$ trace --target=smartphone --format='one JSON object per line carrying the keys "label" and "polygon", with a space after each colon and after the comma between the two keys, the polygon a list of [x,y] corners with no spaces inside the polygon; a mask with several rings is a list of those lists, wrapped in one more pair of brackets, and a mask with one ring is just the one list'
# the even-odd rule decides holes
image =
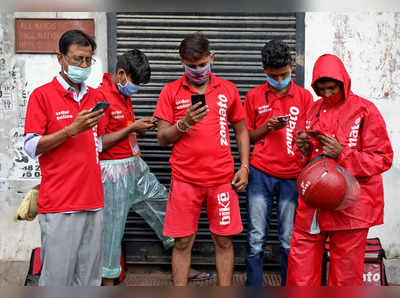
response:
{"label": "smartphone", "polygon": [[284,115],[282,116],[277,116],[277,119],[281,122],[288,122],[290,118],[290,115]]}
{"label": "smartphone", "polygon": [[317,137],[320,135],[324,135],[323,134],[321,131],[317,130],[306,130],[305,132],[312,137],[316,138]]}
{"label": "smartphone", "polygon": [[197,109],[202,107],[206,105],[206,99],[204,94],[195,94],[191,95],[192,106],[193,105],[194,105],[199,102],[201,102],[201,104]]}
{"label": "smartphone", "polygon": [[97,102],[94,108],[91,108],[93,109],[89,112],[94,112],[98,110],[103,109],[104,112],[109,106],[111,104],[108,102]]}

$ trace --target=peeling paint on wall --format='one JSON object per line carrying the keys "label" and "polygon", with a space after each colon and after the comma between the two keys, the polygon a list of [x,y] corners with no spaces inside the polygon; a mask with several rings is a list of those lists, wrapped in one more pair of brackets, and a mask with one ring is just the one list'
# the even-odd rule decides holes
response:
{"label": "peeling paint on wall", "polygon": [[310,87],[312,76],[313,65],[319,56],[326,53],[333,53],[341,58],[351,78],[351,88],[353,92],[373,102],[383,115],[394,151],[394,158],[392,168],[383,174],[385,201],[384,220],[385,224],[371,229],[369,237],[380,237],[389,258],[400,257],[400,223],[398,216],[400,209],[400,202],[398,198],[398,190],[400,186],[400,120],[398,116],[400,104],[400,12],[358,12],[354,13],[338,12],[316,12],[306,14],[305,22],[306,26],[305,57],[305,86],[316,96]]}
{"label": "peeling paint on wall", "polygon": [[360,89],[360,95],[370,98],[379,100],[383,99],[394,100],[400,97],[400,35],[399,31],[400,21],[400,13],[353,13],[351,14],[333,14],[331,17],[335,29],[333,44],[333,51],[341,58],[348,69],[352,71],[352,80],[356,83],[352,86]]}
{"label": "peeling paint on wall", "polygon": [[24,150],[23,140],[25,116],[29,93],[25,76],[25,61],[14,56],[14,37],[13,30],[14,14],[0,13],[0,145],[2,149],[0,153],[0,225],[3,237],[0,237],[0,259],[26,258],[33,245],[40,245],[40,235],[37,223],[14,222],[13,217],[20,203],[29,189],[40,182],[40,171],[38,162],[28,157]]}
{"label": "peeling paint on wall", "polygon": [[27,82],[25,78],[25,62],[22,60],[17,60],[14,55],[14,44],[12,26],[8,26],[14,22],[13,15],[2,13],[0,17],[2,24],[8,24],[0,27],[0,121],[1,127],[6,129],[0,130],[0,143],[2,147],[7,149],[7,154],[0,155],[0,178],[17,179],[35,178],[40,179],[40,174],[39,165],[37,161],[30,159],[28,155],[24,152],[23,140],[25,116],[29,93],[27,89]]}

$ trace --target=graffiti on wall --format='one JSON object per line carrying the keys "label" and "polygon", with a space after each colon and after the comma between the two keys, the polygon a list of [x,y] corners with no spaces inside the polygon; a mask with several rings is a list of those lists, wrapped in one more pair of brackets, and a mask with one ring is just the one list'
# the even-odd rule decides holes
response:
{"label": "graffiti on wall", "polygon": [[[29,90],[27,90],[27,82],[25,78],[25,62],[16,58],[14,54],[13,35],[11,26],[1,26],[0,29],[0,145],[7,150],[0,155],[0,179],[40,179],[41,176],[38,161],[32,159],[25,153],[24,146],[24,129],[26,109],[29,96]],[[0,21],[7,24],[12,23],[12,19],[4,21],[4,18],[11,18],[11,14],[0,14]]]}

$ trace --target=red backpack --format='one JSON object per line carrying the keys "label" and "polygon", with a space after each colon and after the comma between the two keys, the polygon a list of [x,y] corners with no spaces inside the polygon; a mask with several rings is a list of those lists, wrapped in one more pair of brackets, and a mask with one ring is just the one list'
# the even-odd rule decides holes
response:
{"label": "red backpack", "polygon": [[[383,259],[386,258],[384,250],[380,242],[379,238],[372,238],[366,240],[366,247],[364,263],[363,286],[388,286],[385,270]],[[327,285],[330,258],[329,255],[329,242],[327,241],[325,245],[325,250],[323,262],[322,267],[322,285]]]}

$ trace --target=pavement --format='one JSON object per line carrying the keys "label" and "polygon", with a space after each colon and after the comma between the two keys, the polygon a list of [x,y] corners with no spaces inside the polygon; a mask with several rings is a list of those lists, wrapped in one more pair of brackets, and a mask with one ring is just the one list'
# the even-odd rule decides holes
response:
{"label": "pavement", "polygon": [[[148,265],[146,266],[135,266],[129,265],[126,274],[126,278],[119,286],[142,286],[165,287],[172,286],[172,278],[170,270],[166,268]],[[29,261],[0,261],[0,287],[20,286],[24,286],[24,285],[29,267]],[[393,260],[385,260],[387,278],[390,286],[400,286],[400,259]],[[280,274],[276,271],[264,271],[264,286],[280,286]],[[214,276],[211,280],[189,282],[188,286],[193,287],[215,287],[217,283],[216,275],[214,271]],[[233,277],[233,286],[238,287],[244,286],[246,278],[246,273],[242,271],[235,271]],[[209,268],[195,268],[197,269],[206,271],[210,271]]]}
{"label": "pavement", "polygon": [[29,267],[29,261],[0,261],[0,287],[11,286],[23,286],[26,278]]}
{"label": "pavement", "polygon": [[[171,272],[167,269],[161,267],[146,265],[148,266],[128,266],[125,279],[119,286],[146,286],[165,287],[172,286],[172,279]],[[20,286],[24,286],[24,285],[29,267],[29,261],[0,261],[0,287]],[[280,276],[279,272],[271,271],[266,271],[264,275],[264,286],[280,286]],[[215,287],[217,283],[216,275],[214,271],[214,277],[211,279],[203,281],[194,281],[189,283],[188,286],[193,287]],[[244,285],[246,277],[246,273],[242,271],[235,271],[233,277],[233,286],[239,287]],[[210,271],[207,267],[206,271]],[[196,268],[202,270],[202,268]]]}

